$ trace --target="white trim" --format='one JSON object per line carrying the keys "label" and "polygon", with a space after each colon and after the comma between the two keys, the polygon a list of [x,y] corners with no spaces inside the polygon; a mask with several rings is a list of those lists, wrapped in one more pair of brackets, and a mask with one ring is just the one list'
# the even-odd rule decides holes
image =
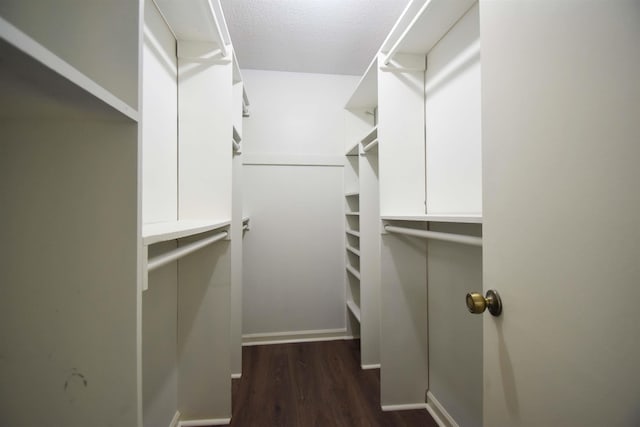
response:
{"label": "white trim", "polygon": [[381,369],[381,364],[379,363],[375,364],[362,364],[361,367],[362,370]]}
{"label": "white trim", "polygon": [[178,411],[177,410],[169,426],[170,427],[179,427],[181,413]]}
{"label": "white trim", "polygon": [[264,333],[246,334],[242,336],[243,346],[294,343],[310,342],[329,341],[351,339],[354,337],[347,336],[345,327],[340,329],[313,330],[303,331],[277,332],[271,333]]}
{"label": "white trim", "polygon": [[427,410],[436,422],[440,427],[459,427],[459,426],[450,414],[449,414],[444,407],[435,397],[430,391],[427,391]]}
{"label": "white trim", "polygon": [[240,379],[242,377],[242,373],[232,373],[231,378],[234,379]]}
{"label": "white trim", "polygon": [[381,407],[382,411],[386,412],[393,411],[411,410],[422,409],[427,409],[427,404],[425,403],[416,403],[414,404],[409,404],[387,405],[382,405]]}
{"label": "white trim", "polygon": [[243,153],[243,165],[278,166],[314,166],[337,167],[344,167],[344,160],[343,156],[324,156],[297,154],[270,154],[248,153]]}
{"label": "white trim", "polygon": [[219,418],[215,419],[192,420],[186,421],[180,421],[179,427],[203,427],[215,425],[227,425],[231,423],[231,418]]}

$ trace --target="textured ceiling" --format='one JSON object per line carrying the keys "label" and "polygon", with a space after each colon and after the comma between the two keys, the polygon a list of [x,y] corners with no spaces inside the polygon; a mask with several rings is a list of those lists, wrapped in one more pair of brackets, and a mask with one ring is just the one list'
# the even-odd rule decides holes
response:
{"label": "textured ceiling", "polygon": [[395,22],[410,0],[221,0],[229,30],[241,68],[254,69],[332,74],[362,75]]}

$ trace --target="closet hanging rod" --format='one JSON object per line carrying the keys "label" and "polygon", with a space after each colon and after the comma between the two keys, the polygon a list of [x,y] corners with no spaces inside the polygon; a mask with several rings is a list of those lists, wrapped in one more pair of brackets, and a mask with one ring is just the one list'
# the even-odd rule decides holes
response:
{"label": "closet hanging rod", "polygon": [[385,66],[388,66],[405,38],[415,25],[422,17],[430,5],[431,5],[432,1],[427,0],[409,24],[405,30],[391,48],[383,61]]}
{"label": "closet hanging rod", "polygon": [[363,147],[363,151],[366,152],[370,151],[373,148],[378,145],[378,137],[371,142],[365,146]]}
{"label": "closet hanging rod", "polygon": [[414,229],[410,228],[385,225],[384,230],[388,232],[430,239],[446,241],[469,245],[482,247],[482,237],[470,236],[448,233]]}
{"label": "closet hanging rod", "polygon": [[154,270],[169,263],[179,259],[198,250],[218,241],[225,239],[228,235],[228,231],[224,231],[204,239],[178,248],[165,254],[159,255],[150,259],[147,264],[147,269],[149,272]]}
{"label": "closet hanging rod", "polygon": [[224,57],[228,57],[229,53],[228,47],[225,42],[220,25],[216,12],[213,8],[213,6],[209,1],[209,6],[207,9],[209,10],[212,20],[213,18],[217,41],[222,51]]}

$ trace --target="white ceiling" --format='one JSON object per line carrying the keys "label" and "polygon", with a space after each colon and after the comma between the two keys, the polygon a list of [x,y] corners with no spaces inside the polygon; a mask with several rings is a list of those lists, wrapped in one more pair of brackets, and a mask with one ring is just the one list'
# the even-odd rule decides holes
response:
{"label": "white ceiling", "polygon": [[229,30],[239,63],[241,68],[298,72],[357,75],[363,74],[395,22],[410,0],[221,0]]}

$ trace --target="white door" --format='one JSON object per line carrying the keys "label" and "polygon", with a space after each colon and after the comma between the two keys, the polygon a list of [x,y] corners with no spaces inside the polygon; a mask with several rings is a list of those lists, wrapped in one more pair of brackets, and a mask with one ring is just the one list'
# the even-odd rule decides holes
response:
{"label": "white door", "polygon": [[640,426],[640,0],[555,0],[523,1],[489,0],[480,2],[482,57],[484,240],[484,290],[497,289],[505,306],[501,318],[484,315],[484,425],[488,427],[511,426]]}

